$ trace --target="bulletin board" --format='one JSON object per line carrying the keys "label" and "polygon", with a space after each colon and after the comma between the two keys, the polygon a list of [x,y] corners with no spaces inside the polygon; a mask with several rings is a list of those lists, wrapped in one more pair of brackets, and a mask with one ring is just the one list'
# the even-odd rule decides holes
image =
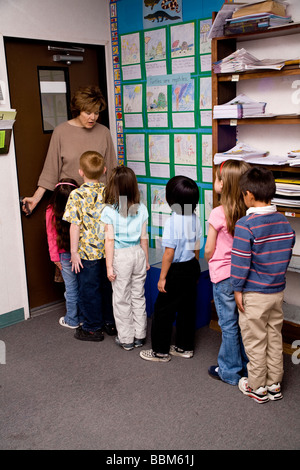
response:
{"label": "bulletin board", "polygon": [[124,164],[133,169],[137,177],[142,200],[148,206],[149,216],[150,246],[155,247],[159,244],[166,218],[170,215],[170,209],[165,200],[165,187],[169,179],[176,175],[185,175],[196,181],[200,191],[199,212],[203,235],[207,235],[207,221],[212,208],[212,111],[211,88],[211,41],[207,38],[212,22],[211,18],[206,18],[155,27],[118,35],[117,30],[117,14],[114,8],[115,2],[111,2],[111,16],[115,85],[116,111],[118,138],[118,158],[120,164]]}

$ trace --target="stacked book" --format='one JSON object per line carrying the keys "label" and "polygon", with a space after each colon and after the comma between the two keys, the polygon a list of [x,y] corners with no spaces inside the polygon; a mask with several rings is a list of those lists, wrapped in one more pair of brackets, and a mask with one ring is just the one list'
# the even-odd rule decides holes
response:
{"label": "stacked book", "polygon": [[250,117],[255,116],[260,116],[264,115],[265,111],[266,103],[253,100],[244,94],[240,94],[235,98],[227,103],[222,105],[218,105],[214,106],[213,111],[213,118],[216,119],[228,118],[233,119],[238,119]]}
{"label": "stacked book", "polygon": [[285,60],[281,59],[276,60],[272,59],[258,59],[243,48],[237,50],[228,56],[221,60],[213,63],[213,70],[215,74],[222,73],[228,73],[243,72],[251,69],[262,68],[280,70],[285,64]]}
{"label": "stacked book", "polygon": [[220,153],[216,153],[214,156],[214,164],[216,165],[220,164],[224,161],[229,160],[243,160],[248,162],[252,164],[275,165],[285,165],[288,157],[284,157],[275,155],[270,155],[268,151],[264,151],[253,148],[247,144],[240,142],[230,150]]}
{"label": "stacked book", "polygon": [[281,16],[268,13],[257,13],[259,14],[254,14],[237,18],[230,18],[225,20],[224,31],[224,35],[240,34],[250,32],[259,31],[270,28],[270,27],[281,26],[288,24],[292,22],[291,16]]}

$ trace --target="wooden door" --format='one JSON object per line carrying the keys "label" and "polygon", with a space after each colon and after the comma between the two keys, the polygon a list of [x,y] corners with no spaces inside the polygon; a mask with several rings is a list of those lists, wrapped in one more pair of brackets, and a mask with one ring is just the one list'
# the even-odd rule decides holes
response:
{"label": "wooden door", "polygon": [[[19,192],[20,196],[31,196],[36,189],[38,178],[42,169],[52,133],[45,133],[43,129],[38,74],[38,67],[55,67],[68,69],[70,95],[80,86],[92,85],[99,85],[107,98],[106,81],[105,56],[104,46],[94,46],[27,40],[12,38],[5,38],[5,46],[11,102],[11,107],[17,109],[17,117],[14,126],[14,137],[16,153]],[[27,217],[22,213],[22,224],[30,310],[34,309],[63,299],[64,285],[54,282],[55,265],[50,261],[45,229],[45,211],[51,192],[47,191],[44,197],[38,205],[32,215]],[[83,54],[84,58],[82,62],[74,62],[70,64],[53,62],[53,51],[48,50],[48,45],[58,47],[80,47],[85,50]],[[104,125],[108,126],[108,113],[107,111],[98,118]]]}

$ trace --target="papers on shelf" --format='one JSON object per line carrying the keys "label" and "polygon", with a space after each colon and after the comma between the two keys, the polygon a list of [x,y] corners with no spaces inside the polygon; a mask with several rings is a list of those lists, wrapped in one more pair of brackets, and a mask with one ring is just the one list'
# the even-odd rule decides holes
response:
{"label": "papers on shelf", "polygon": [[213,111],[213,118],[216,119],[224,118],[239,119],[249,117],[254,115],[259,116],[263,115],[265,111],[266,103],[264,102],[258,102],[250,98],[246,95],[242,93],[232,100],[222,105],[218,105],[214,106]]}
{"label": "papers on shelf", "polygon": [[277,178],[279,179],[275,179],[276,188],[276,192],[275,196],[272,201],[276,204],[281,206],[300,207],[300,179],[281,179]]}
{"label": "papers on shelf", "polygon": [[292,167],[299,167],[300,165],[300,148],[299,150],[295,150],[289,151],[287,155],[288,157],[287,163]]}
{"label": "papers on shelf", "polygon": [[272,199],[272,203],[276,204],[278,206],[296,207],[300,207],[300,197],[298,198],[292,198],[289,196],[283,196],[279,197],[275,195],[276,196]]}
{"label": "papers on shelf", "polygon": [[270,155],[267,151],[263,151],[255,149],[244,143],[240,142],[236,146],[229,150],[225,152],[221,153],[216,153],[214,156],[214,164],[216,165],[230,159],[237,160],[243,160],[248,162],[252,164],[275,165],[282,165],[286,164],[287,160],[287,156]]}
{"label": "papers on shelf", "polygon": [[215,73],[227,73],[242,72],[246,70],[253,70],[259,68],[280,70],[285,64],[285,60],[283,59],[273,60],[275,59],[264,59],[260,60],[255,57],[243,48],[237,50],[228,56],[221,60],[213,63],[213,69]]}

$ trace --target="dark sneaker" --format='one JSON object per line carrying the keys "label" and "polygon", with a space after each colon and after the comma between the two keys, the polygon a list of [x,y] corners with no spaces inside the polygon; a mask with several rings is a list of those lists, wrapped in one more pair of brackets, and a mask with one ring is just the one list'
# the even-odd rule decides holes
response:
{"label": "dark sneaker", "polygon": [[174,345],[172,345],[171,344],[169,353],[172,355],[181,357],[186,358],[192,358],[194,354],[194,351],[186,351]]}
{"label": "dark sneaker", "polygon": [[117,332],[115,324],[107,323],[106,322],[104,326],[104,330],[109,336],[113,336],[117,334]]}
{"label": "dark sneaker", "polygon": [[208,370],[208,373],[210,376],[211,377],[218,380],[222,380],[221,379],[218,373],[219,367],[217,366],[210,366]]}
{"label": "dark sneaker", "polygon": [[77,328],[75,333],[74,336],[76,339],[84,341],[93,341],[98,342],[104,340],[103,330],[101,329],[99,329],[93,332],[85,330],[80,327],[78,328]]}
{"label": "dark sneaker", "polygon": [[146,338],[142,338],[144,339],[135,339],[134,342],[134,347],[141,347],[145,344],[146,340]]}
{"label": "dark sneaker", "polygon": [[248,378],[244,377],[239,380],[239,384],[238,385],[241,392],[246,395],[255,400],[256,402],[261,403],[265,403],[269,401],[268,392],[266,387],[262,387],[262,386],[255,390],[249,387],[248,382]]}
{"label": "dark sneaker", "polygon": [[124,350],[128,351],[134,349],[134,343],[121,343],[118,337],[116,337],[115,340],[116,344],[123,348]]}
{"label": "dark sneaker", "polygon": [[141,358],[149,361],[160,362],[168,362],[172,359],[171,358],[170,354],[166,354],[156,353],[151,349],[149,350],[144,350],[140,352],[140,356]]}
{"label": "dark sneaker", "polygon": [[281,387],[280,383],[277,383],[266,387],[268,392],[268,398],[273,401],[282,399],[283,397],[282,393],[281,392]]}

